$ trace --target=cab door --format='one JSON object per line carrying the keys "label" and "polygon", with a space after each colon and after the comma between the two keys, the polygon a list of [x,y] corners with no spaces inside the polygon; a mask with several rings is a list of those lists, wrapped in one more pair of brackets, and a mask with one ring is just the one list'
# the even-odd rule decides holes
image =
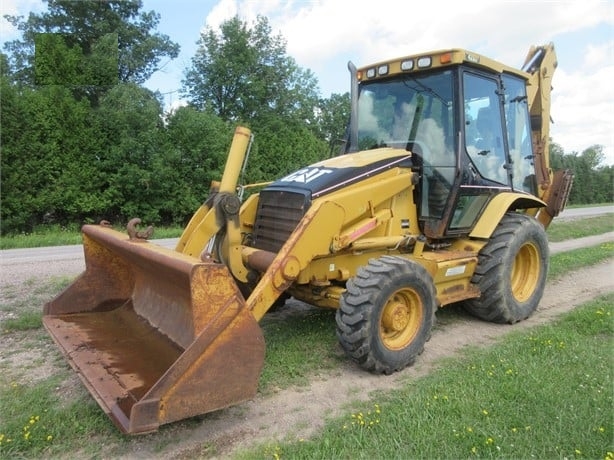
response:
{"label": "cab door", "polygon": [[466,70],[461,73],[462,93],[462,109],[461,113],[463,134],[459,142],[459,157],[460,171],[456,196],[452,201],[446,235],[457,235],[468,234],[474,226],[485,207],[494,196],[502,192],[512,190],[511,183],[512,178],[508,148],[507,128],[505,123],[503,90],[500,79],[488,74]]}

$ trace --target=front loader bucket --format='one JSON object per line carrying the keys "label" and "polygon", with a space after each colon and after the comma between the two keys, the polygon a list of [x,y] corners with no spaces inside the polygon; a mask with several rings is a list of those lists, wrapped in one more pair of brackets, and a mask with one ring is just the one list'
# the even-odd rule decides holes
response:
{"label": "front loader bucket", "polygon": [[120,429],[128,435],[155,431],[160,425],[233,405],[251,398],[255,395],[264,360],[264,339],[258,323],[245,307],[245,301],[225,265],[202,262],[198,259],[143,241],[132,240],[127,236],[106,227],[88,225],[82,228],[86,269],[70,286],[44,307],[43,324],[98,403]]}

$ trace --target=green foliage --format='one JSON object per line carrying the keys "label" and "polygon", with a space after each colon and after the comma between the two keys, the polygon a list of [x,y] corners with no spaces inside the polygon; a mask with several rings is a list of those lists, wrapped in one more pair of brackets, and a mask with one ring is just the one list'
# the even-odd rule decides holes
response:
{"label": "green foliage", "polygon": [[605,157],[602,145],[594,145],[586,149],[580,154],[576,152],[565,154],[560,146],[554,143],[551,147],[551,165],[553,169],[570,169],[575,175],[569,199],[569,204],[606,203],[614,202],[614,165],[601,165]]}
{"label": "green foliage", "polygon": [[79,43],[70,35],[60,34],[42,33],[35,36],[35,81],[37,85],[59,85],[71,87],[92,87],[101,88],[113,86],[118,83],[118,34],[106,34],[99,37],[89,45],[90,53],[86,54]]}
{"label": "green foliage", "polygon": [[334,154],[338,151],[344,140],[346,127],[350,116],[350,97],[349,93],[341,94],[332,93],[329,99],[320,99],[318,109],[318,125],[320,137],[325,140],[328,144],[330,152]]}
{"label": "green foliage", "polygon": [[60,86],[47,86],[35,90],[25,87],[21,89],[2,80],[1,100],[3,115],[1,172],[2,206],[0,210],[2,221],[2,231],[26,230],[39,223],[60,220],[81,212],[88,202],[93,206],[97,199],[84,196],[78,192],[81,187],[95,181],[98,173],[95,167],[84,158],[96,143],[92,125],[89,120],[90,114],[87,102],[75,100],[68,89]]}
{"label": "green foliage", "polygon": [[159,211],[162,222],[186,224],[187,220],[208,196],[211,181],[221,179],[229,147],[234,131],[234,126],[229,126],[213,113],[206,111],[199,111],[192,107],[181,107],[168,117],[164,135],[165,148],[157,150],[152,159],[159,196],[163,198]]}
{"label": "green foliage", "polygon": [[304,122],[314,118],[313,109],[318,99],[317,82],[312,73],[297,66],[293,58],[286,55],[285,40],[279,35],[274,35],[266,18],[260,16],[252,26],[235,17],[222,23],[218,31],[208,28],[200,36],[198,49],[184,80],[184,93],[195,106],[201,110],[209,108],[224,120],[234,122],[249,121],[253,126],[257,126],[256,121],[274,114],[282,119],[297,118]]}
{"label": "green foliage", "polygon": [[327,154],[326,143],[318,138],[306,125],[290,120],[284,120],[278,117],[271,117],[259,123],[247,171],[247,182],[254,182],[274,180],[282,177],[291,172],[323,159]]}
{"label": "green foliage", "polygon": [[314,109],[319,103],[317,83],[310,71],[299,68],[293,59],[286,55],[285,42],[282,37],[273,35],[267,19],[260,16],[252,26],[235,17],[221,24],[219,32],[210,28],[201,34],[198,49],[184,80],[184,92],[195,107],[202,111],[211,110],[223,120],[232,123],[247,121],[255,134],[255,142],[248,174],[248,181],[272,180],[327,156],[327,148],[322,135],[331,130],[330,125],[321,130]]}
{"label": "green foliage", "polygon": [[106,142],[90,160],[98,169],[101,181],[98,193],[107,202],[103,210],[105,214],[99,217],[115,222],[137,217],[149,222],[159,222],[159,212],[161,197],[158,192],[160,185],[156,180],[153,164],[154,155],[160,147],[162,141],[161,120],[162,111],[160,103],[150,91],[136,85],[128,83],[114,86],[101,100],[99,108],[94,112],[97,131],[101,133]]}
{"label": "green foliage", "polygon": [[[4,44],[7,54],[0,54],[0,104],[2,124],[0,235],[30,233],[40,225],[76,226],[105,219],[119,225],[136,216],[148,224],[182,226],[207,197],[211,181],[221,178],[234,128],[240,123],[252,129],[255,139],[243,183],[273,180],[338,152],[349,115],[349,94],[320,98],[316,78],[287,55],[285,39],[273,33],[266,17],[248,24],[235,17],[223,23],[218,30],[205,29],[183,83],[183,92],[193,104],[163,116],[159,96],[139,86],[156,70],[162,57],[175,58],[179,49],[167,36],[154,32],[160,17],[154,12],[142,12],[141,0],[79,1],[47,0],[48,11],[8,19],[22,32],[22,38]],[[566,154],[554,143],[551,148],[552,166],[571,168],[576,176],[569,203],[614,202],[614,167],[602,165],[602,146],[592,146],[580,154]]]}
{"label": "green foliage", "polygon": [[152,165],[153,153],[159,153],[164,137],[160,103],[151,92],[138,86],[153,73],[162,57],[176,57],[179,48],[168,37],[153,32],[160,18],[153,12],[140,12],[142,2],[133,0],[87,1],[47,0],[48,11],[23,17],[8,17],[9,21],[22,32],[22,39],[4,44],[9,56],[3,56],[1,99],[3,129],[2,134],[2,233],[28,232],[41,223],[80,223],[104,218],[125,220],[139,213],[145,219],[157,221],[162,199],[156,187]]}
{"label": "green foliage", "polygon": [[[79,82],[83,79],[73,72],[76,59],[83,64],[89,61],[93,66],[88,65],[84,78],[96,81],[99,77],[106,81],[110,76],[108,72],[116,61],[115,78],[122,82],[144,83],[157,69],[160,61],[165,56],[173,58],[179,54],[179,46],[165,35],[153,32],[159,23],[159,15],[154,12],[141,12],[142,1],[136,0],[80,1],[66,0],[46,0],[48,11],[39,14],[31,13],[27,18],[8,16],[8,21],[21,31],[23,35],[21,40],[15,40],[5,44],[5,48],[10,54],[12,63],[15,69],[15,79],[21,83],[34,84],[36,66],[33,58],[45,59],[45,53],[34,53],[36,39],[44,41],[53,40],[57,53],[51,53],[50,58],[62,68],[69,66],[68,78]],[[96,76],[90,73],[93,67],[100,67],[100,74]],[[43,68],[50,73],[53,63],[44,63]],[[61,74],[55,73],[52,81],[57,82]],[[116,43],[116,49],[109,54],[109,47]],[[55,61],[56,56],[67,60],[63,63]],[[44,74],[44,79],[51,78],[52,74]],[[54,36],[50,34],[62,34],[62,36]],[[89,60],[82,60],[85,55]]]}

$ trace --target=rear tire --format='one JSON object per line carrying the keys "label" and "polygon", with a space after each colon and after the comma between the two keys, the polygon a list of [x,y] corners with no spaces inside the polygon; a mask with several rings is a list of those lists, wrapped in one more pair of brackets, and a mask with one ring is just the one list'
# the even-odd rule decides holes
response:
{"label": "rear tire", "polygon": [[431,276],[424,268],[415,262],[398,257],[385,256],[378,259],[372,259],[367,266],[360,268],[355,277],[348,280],[345,293],[341,296],[340,307],[336,312],[337,334],[338,340],[348,356],[364,369],[374,373],[382,373],[389,374],[411,365],[423,350],[426,342],[430,337],[436,306],[436,294]]}
{"label": "rear tire", "polygon": [[471,281],[479,287],[482,294],[480,298],[465,301],[464,306],[467,311],[484,320],[499,323],[513,323],[526,319],[536,310],[544,291],[549,264],[549,250],[547,236],[543,226],[531,216],[515,213],[509,213],[504,216],[487,244],[481,251],[478,257],[478,265]]}

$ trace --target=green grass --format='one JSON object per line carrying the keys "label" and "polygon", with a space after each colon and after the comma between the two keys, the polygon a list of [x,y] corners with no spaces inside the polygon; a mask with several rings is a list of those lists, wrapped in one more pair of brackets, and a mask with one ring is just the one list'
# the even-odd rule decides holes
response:
{"label": "green grass", "polygon": [[[72,277],[62,276],[58,277],[54,277],[43,283],[39,283],[33,279],[26,282],[21,288],[17,286],[3,286],[2,299],[0,303],[0,315],[4,318],[0,325],[0,332],[5,333],[38,329],[42,328],[42,308],[45,303],[54,297],[67,286],[72,282]],[[24,290],[28,293],[24,297]]]}
{"label": "green grass", "polygon": [[552,255],[550,258],[550,265],[548,275],[548,280],[553,280],[573,270],[577,270],[586,267],[605,261],[614,257],[614,242],[609,242],[600,244],[595,246],[568,251]]}
{"label": "green grass", "polygon": [[264,366],[259,382],[259,392],[265,394],[273,392],[293,386],[308,385],[309,378],[320,372],[325,372],[336,367],[340,360],[345,360],[344,356],[336,353],[336,344],[334,311],[314,308],[306,309],[298,309],[291,306],[291,301],[277,313],[269,314],[262,319],[260,323],[264,333],[266,344],[266,354]]}
{"label": "green grass", "polygon": [[[259,384],[259,391],[264,394],[295,385],[307,384],[309,377],[320,371],[325,371],[336,367],[337,363],[346,359],[344,355],[337,354],[334,311],[317,309],[293,311],[293,307],[285,306],[280,313],[287,311],[282,317],[276,313],[266,316],[260,323],[263,329],[267,346],[265,364]],[[606,243],[597,246],[556,254],[551,257],[550,268],[548,279],[551,281],[560,277],[572,270],[578,270],[614,258],[614,243]],[[438,312],[437,328],[444,327],[462,317],[463,313],[452,307],[443,309]]]}
{"label": "green grass", "polygon": [[[62,227],[55,225],[37,227],[33,232],[14,235],[3,235],[0,239],[0,249],[7,249],[28,248],[82,244],[82,239],[80,231],[80,227],[75,226],[67,227]],[[154,232],[152,239],[175,238],[180,236],[183,229],[179,227],[154,227]],[[125,227],[115,226],[114,228],[121,232],[126,232]]]}
{"label": "green grass", "polygon": [[28,248],[80,244],[82,241],[80,231],[80,227],[76,225],[65,227],[54,225],[49,225],[45,226],[40,226],[34,229],[31,233],[27,233],[4,235],[0,238],[0,249]]}
{"label": "green grass", "polygon": [[331,458],[374,459],[443,458],[577,458],[614,459],[612,406],[612,364],[614,293],[579,307],[555,323],[535,328],[523,333],[512,333],[494,346],[484,349],[469,349],[462,359],[456,358],[441,362],[438,369],[427,376],[411,382],[401,389],[376,395],[368,402],[354,405],[353,410],[329,421],[319,435],[309,440],[290,440],[286,442],[262,445],[242,452],[236,457],[242,459],[282,458],[295,459]]}
{"label": "green grass", "polygon": [[92,442],[92,438],[99,437],[107,442],[113,438],[115,442],[122,441],[107,417],[87,393],[81,392],[69,400],[64,399],[60,389],[64,376],[56,375],[34,384],[7,380],[4,374],[0,378],[0,454],[0,458],[42,458],[87,448],[96,450],[97,446]]}
{"label": "green grass", "polygon": [[614,213],[596,217],[566,221],[557,221],[555,218],[547,230],[549,242],[558,242],[566,240],[601,234],[614,231]]}

